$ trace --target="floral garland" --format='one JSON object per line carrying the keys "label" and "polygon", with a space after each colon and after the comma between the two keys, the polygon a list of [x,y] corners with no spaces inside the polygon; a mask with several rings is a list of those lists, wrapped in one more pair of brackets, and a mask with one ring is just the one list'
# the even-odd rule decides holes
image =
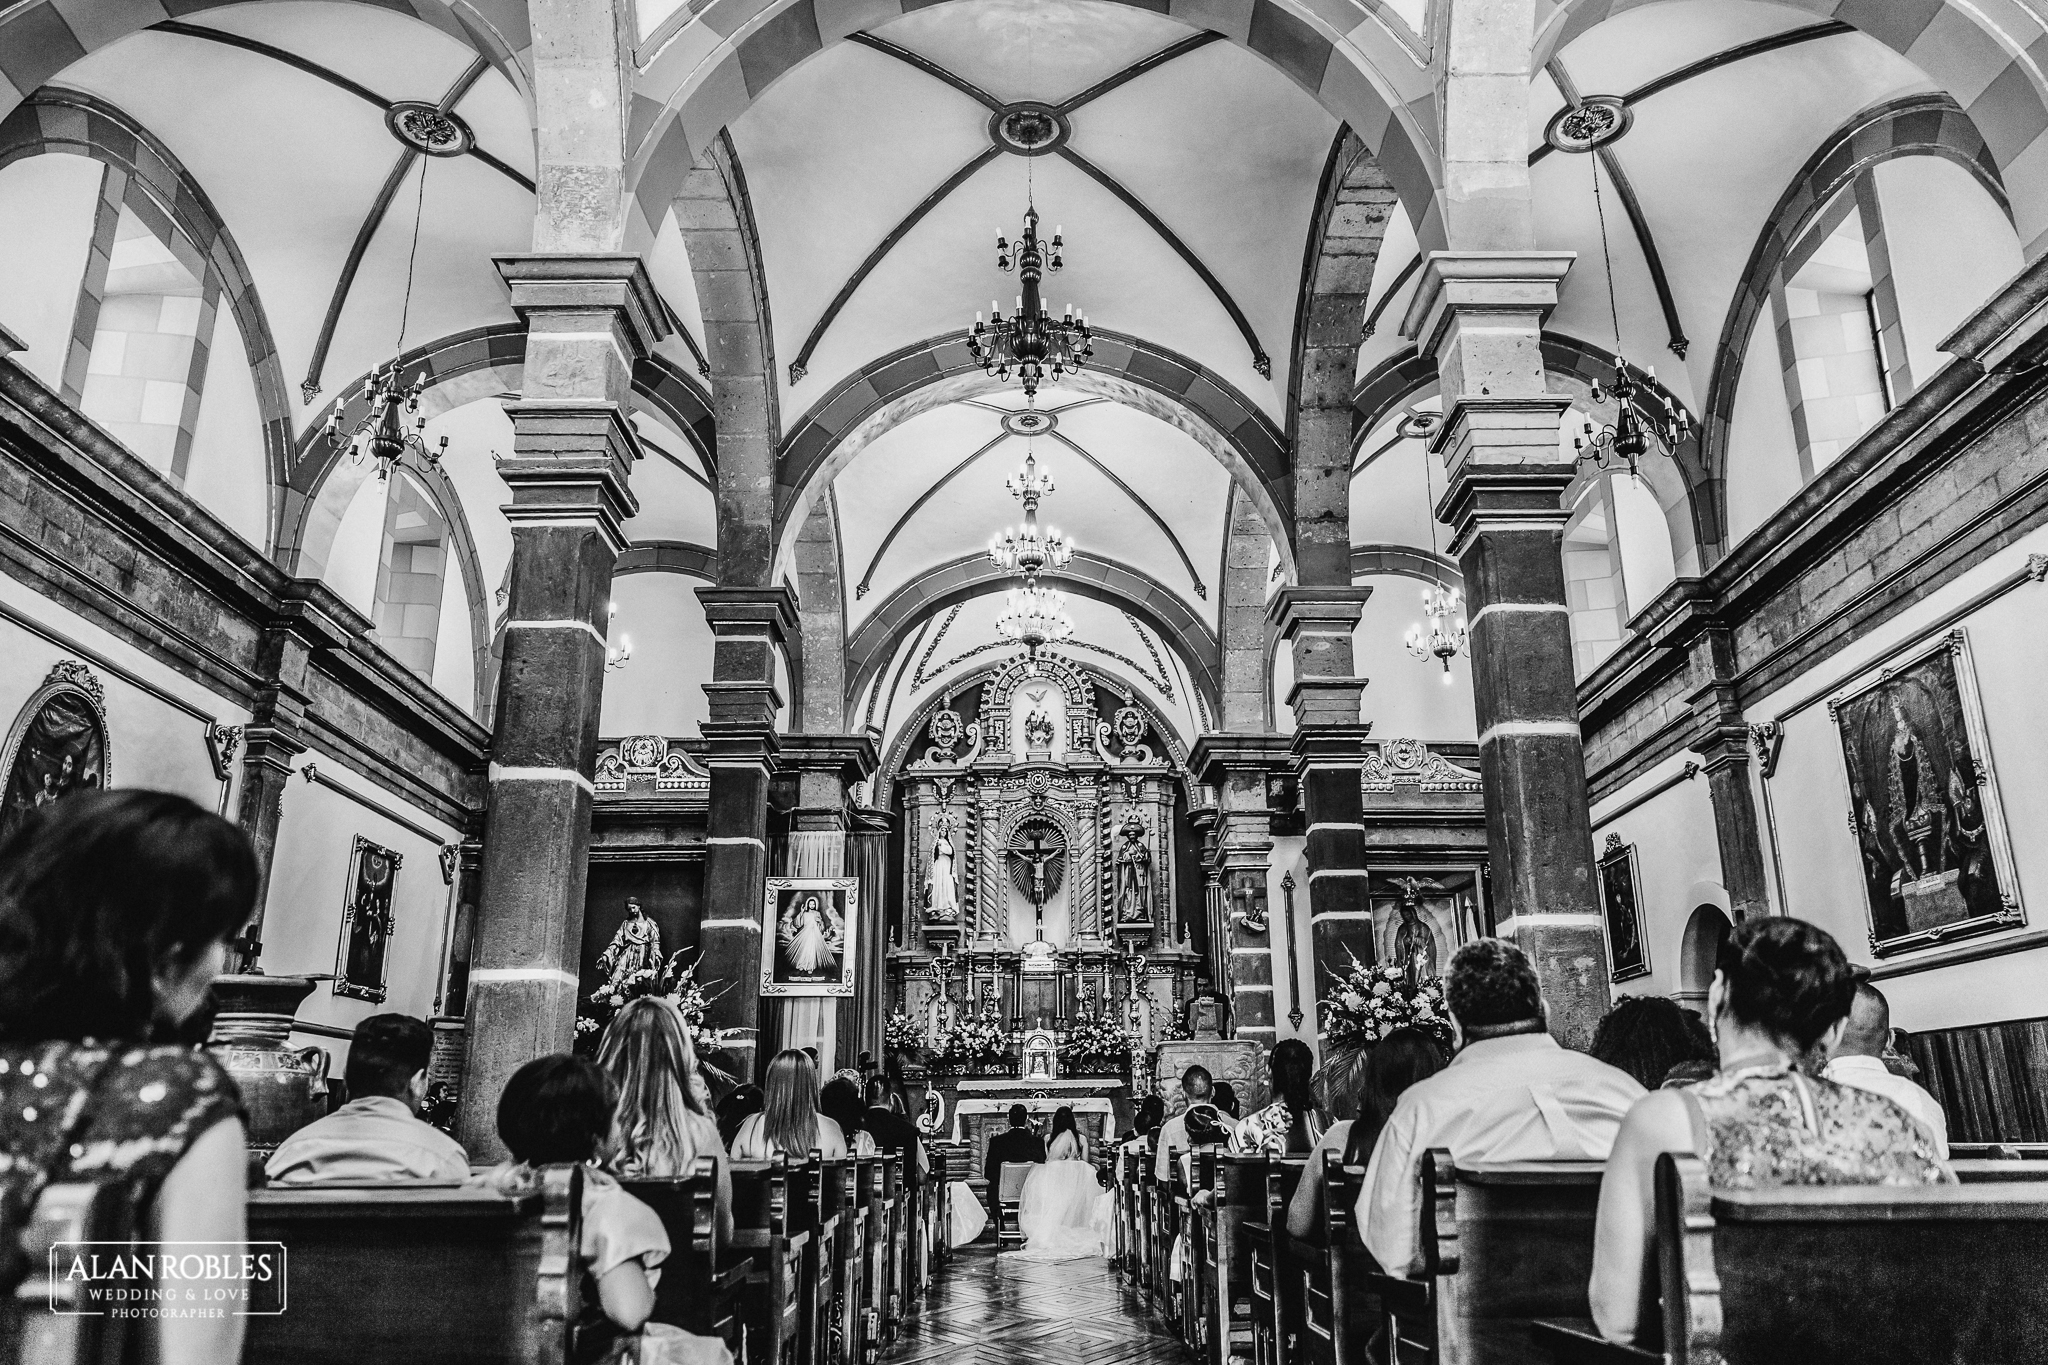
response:
{"label": "floral garland", "polygon": [[907,1051],[921,1049],[925,1044],[925,1036],[923,1028],[900,1009],[890,1016],[885,1023],[884,1044],[889,1051]]}
{"label": "floral garland", "polygon": [[1098,1059],[1117,1061],[1127,1057],[1132,1047],[1132,1039],[1125,1027],[1112,1016],[1105,1014],[1076,1016],[1058,1043],[1056,1051],[1061,1060]]}
{"label": "floral garland", "polygon": [[1336,983],[1330,995],[1318,1002],[1332,1044],[1340,1046],[1376,1042],[1398,1027],[1413,1027],[1430,1034],[1447,1052],[1453,1042],[1441,979],[1431,978],[1411,985],[1402,966],[1362,964],[1353,954],[1351,969]]}

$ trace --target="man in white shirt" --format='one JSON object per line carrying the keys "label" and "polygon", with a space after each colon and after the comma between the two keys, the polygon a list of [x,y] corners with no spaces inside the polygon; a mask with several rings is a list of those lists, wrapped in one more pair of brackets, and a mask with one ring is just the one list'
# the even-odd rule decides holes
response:
{"label": "man in white shirt", "polygon": [[1935,1140],[1936,1154],[1945,1160],[1948,1154],[1946,1113],[1930,1093],[1907,1077],[1894,1074],[1882,1059],[1890,1041],[1889,1001],[1868,980],[1859,984],[1852,1005],[1848,1025],[1823,1074],[1826,1080],[1885,1096],[1930,1132]]}
{"label": "man in white shirt", "polygon": [[416,1117],[426,1090],[426,1070],[432,1046],[431,1030],[423,1021],[400,1014],[370,1016],[356,1027],[344,1076],[351,1099],[334,1112],[298,1130],[285,1140],[265,1165],[266,1175],[275,1184],[310,1184],[335,1181],[422,1179],[463,1180],[470,1174],[466,1151],[454,1139]]}
{"label": "man in white shirt", "polygon": [[1459,1167],[1532,1160],[1606,1160],[1622,1118],[1646,1090],[1626,1073],[1581,1053],[1563,1049],[1548,1035],[1543,1000],[1533,968],[1519,949],[1504,940],[1487,938],[1466,945],[1453,957],[1444,987],[1458,1050],[1445,1070],[1412,1086],[1401,1096],[1372,1154],[1356,1209],[1366,1246],[1390,1274],[1407,1275],[1419,1270],[1421,1164],[1428,1149],[1448,1148]]}
{"label": "man in white shirt", "polygon": [[1213,1083],[1211,1072],[1198,1064],[1189,1066],[1183,1073],[1181,1084],[1184,1106],[1181,1112],[1167,1119],[1161,1126],[1155,1158],[1155,1178],[1163,1185],[1170,1181],[1170,1152],[1186,1153],[1191,1146],[1186,1127],[1187,1110],[1199,1106],[1208,1107],[1227,1136],[1236,1126],[1228,1117],[1213,1107]]}

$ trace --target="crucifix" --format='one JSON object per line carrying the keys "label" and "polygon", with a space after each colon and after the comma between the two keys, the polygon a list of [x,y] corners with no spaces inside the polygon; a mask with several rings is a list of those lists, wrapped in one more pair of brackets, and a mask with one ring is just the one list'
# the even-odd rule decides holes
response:
{"label": "crucifix", "polygon": [[1031,869],[1028,896],[1034,907],[1035,928],[1033,937],[1037,940],[1043,941],[1043,910],[1047,894],[1046,865],[1058,854],[1058,850],[1044,847],[1042,830],[1032,829],[1029,848],[1015,851],[1015,856],[1029,865]]}

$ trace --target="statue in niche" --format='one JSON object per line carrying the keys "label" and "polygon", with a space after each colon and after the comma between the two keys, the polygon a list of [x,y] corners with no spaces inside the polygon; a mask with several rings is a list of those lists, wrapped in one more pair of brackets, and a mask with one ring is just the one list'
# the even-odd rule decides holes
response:
{"label": "statue in niche", "polygon": [[1411,987],[1439,976],[1436,934],[1419,917],[1419,896],[1424,891],[1442,892],[1436,883],[1410,877],[1396,880],[1393,884],[1402,889],[1403,896],[1398,909],[1400,922],[1395,932],[1395,964],[1401,968],[1406,981]]}
{"label": "statue in niche", "polygon": [[928,921],[950,923],[958,918],[959,902],[955,864],[955,849],[949,837],[956,823],[951,812],[942,812],[937,820],[929,876],[927,881]]}
{"label": "statue in niche", "polygon": [[646,913],[636,898],[628,896],[626,903],[627,916],[598,960],[598,969],[608,975],[605,984],[592,994],[592,1000],[604,1000],[622,994],[625,983],[637,972],[658,968],[662,960],[659,927]]}
{"label": "statue in niche", "polygon": [[1115,904],[1118,921],[1125,923],[1145,923],[1151,919],[1151,855],[1144,842],[1148,831],[1142,818],[1134,812],[1127,816],[1120,828],[1122,841],[1115,855]]}
{"label": "statue in niche", "polygon": [[1050,750],[1055,736],[1055,728],[1049,715],[1043,709],[1034,709],[1027,714],[1025,722],[1025,734],[1027,750]]}

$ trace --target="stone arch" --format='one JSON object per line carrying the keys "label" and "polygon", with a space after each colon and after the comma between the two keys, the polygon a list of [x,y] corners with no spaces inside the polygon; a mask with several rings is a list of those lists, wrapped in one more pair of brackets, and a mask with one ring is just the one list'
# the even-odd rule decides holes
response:
{"label": "stone arch", "polygon": [[[1081,551],[1067,569],[1045,576],[1050,586],[1117,607],[1150,625],[1179,657],[1214,715],[1219,708],[1220,660],[1217,639],[1204,622],[1175,595],[1147,575]],[[977,554],[939,565],[914,578],[878,605],[846,643],[846,707],[850,707],[879,673],[911,630],[935,613],[1011,583],[1013,579]]]}
{"label": "stone arch", "polygon": [[[275,552],[275,530],[284,505],[292,451],[290,391],[253,275],[230,230],[204,191],[168,147],[124,111],[83,91],[46,87],[18,104],[0,123],[0,167],[37,155],[60,153],[81,156],[119,170],[139,181],[218,274],[220,295],[234,319],[250,364],[262,426],[268,482],[268,518]],[[5,50],[11,30],[23,20],[19,15],[0,27],[0,50]],[[61,23],[54,8],[47,14]]]}
{"label": "stone arch", "polygon": [[[1701,904],[1697,887],[1693,898],[1696,903],[1683,932],[1679,956],[1680,970],[1678,989],[1673,996],[1679,1003],[1703,1012],[1719,949],[1732,932],[1733,926],[1725,905],[1707,901]],[[1726,902],[1726,893],[1722,890],[1720,900]]]}
{"label": "stone arch", "polygon": [[[1061,382],[1077,391],[1106,397],[1172,425],[1208,450],[1258,506],[1289,572],[1292,568],[1291,476],[1282,432],[1226,380],[1186,357],[1132,336],[1100,330],[1094,336],[1095,360]],[[809,512],[809,503],[868,443],[914,416],[969,396],[1000,389],[967,351],[964,331],[933,338],[879,358],[845,379],[792,426],[776,459],[776,539],[784,548]]]}
{"label": "stone arch", "polygon": [[837,500],[829,496],[815,505],[798,537],[794,561],[799,629],[802,637],[802,693],[806,704],[796,716],[798,730],[832,733],[843,732],[846,710],[852,703],[846,688],[846,617]]}
{"label": "stone arch", "polygon": [[[2011,34],[1988,19],[1980,7],[1951,0],[1924,0],[1920,3],[1869,4],[1866,0],[1803,0],[1785,5],[1817,20],[1837,19],[1893,50],[1945,89],[1972,92],[1967,110],[1941,97],[1981,133],[1991,173],[2000,176],[2020,164],[2037,166],[2048,153],[2048,96],[2036,53],[2048,26],[2036,17],[2034,35]],[[1538,0],[1534,62],[1536,70],[1572,40],[1612,16],[1661,0]],[[2015,224],[2029,260],[2048,245],[2048,176],[2037,172],[2012,189]]]}
{"label": "stone arch", "polygon": [[[826,0],[711,0],[679,14],[642,44],[629,153],[637,214],[654,227],[692,167],[701,164],[716,138],[778,79],[826,46],[925,6],[913,0],[885,0],[857,6]],[[1157,0],[1147,5],[1195,29],[1213,31],[1276,68],[1359,135],[1388,170],[1426,251],[1445,245],[1441,174],[1432,119],[1437,94],[1426,55],[1395,36],[1391,26],[1359,22],[1355,13],[1328,20],[1315,0]]]}
{"label": "stone arch", "polygon": [[[1809,226],[1824,212],[1831,201],[1879,163],[1907,156],[1932,156],[1952,161],[1976,178],[2011,217],[2016,207],[2008,198],[1996,149],[1957,102],[1946,94],[1922,94],[1883,103],[1859,112],[1825,141],[1792,180],[1769,215],[1745,265],[1722,328],[1700,428],[1700,457],[1694,502],[1703,567],[1710,567],[1727,553],[1727,474],[1734,408],[1751,334],[1768,307],[1772,281]],[[2038,253],[2019,227],[2029,257]]]}
{"label": "stone arch", "polygon": [[[1050,673],[1060,684],[1066,700],[1069,729],[1065,747],[1070,752],[1084,747],[1093,734],[1083,735],[1084,728],[1094,720],[1095,708],[1078,664],[1060,658],[1039,666],[1035,674],[1020,657],[1007,662],[999,671],[989,690],[986,711],[1001,718],[997,727],[1006,737],[1009,731],[1011,706],[1016,690],[1025,678]],[[990,742],[989,728],[984,726],[984,743]]]}

